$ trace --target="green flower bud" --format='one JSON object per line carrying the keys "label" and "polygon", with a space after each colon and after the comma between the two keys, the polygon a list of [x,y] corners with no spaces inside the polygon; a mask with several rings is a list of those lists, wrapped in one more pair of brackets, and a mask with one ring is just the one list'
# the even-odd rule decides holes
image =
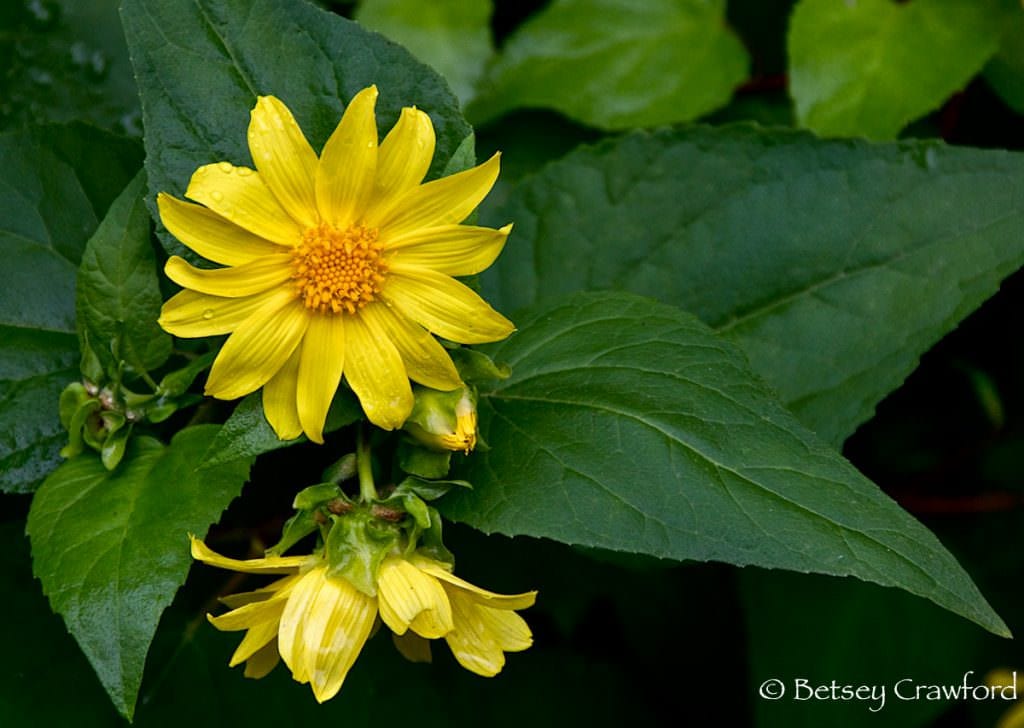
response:
{"label": "green flower bud", "polygon": [[467,386],[449,392],[445,392],[418,386],[414,392],[415,401],[413,409],[403,428],[410,435],[425,446],[438,451],[461,451],[466,454],[473,450],[477,441],[477,425],[476,392]]}

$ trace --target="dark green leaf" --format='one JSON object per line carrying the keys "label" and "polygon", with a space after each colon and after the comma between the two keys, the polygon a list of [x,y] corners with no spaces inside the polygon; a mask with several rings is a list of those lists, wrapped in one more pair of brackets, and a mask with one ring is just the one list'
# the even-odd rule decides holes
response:
{"label": "dark green leaf", "polygon": [[442,75],[463,104],[469,101],[486,62],[493,52],[489,23],[491,12],[491,0],[433,0],[427,3],[416,0],[361,0],[355,18],[366,27],[379,32],[403,46]]}
{"label": "dark green leaf", "polygon": [[[257,95],[276,95],[289,106],[314,148],[319,150],[339,121],[345,103],[361,89],[375,83],[380,91],[377,109],[378,129],[383,133],[394,124],[402,107],[414,105],[430,114],[437,134],[437,149],[430,173],[436,176],[471,130],[458,111],[458,104],[442,79],[402,48],[348,20],[299,0],[201,0],[183,5],[179,0],[124,0],[122,18],[142,99],[151,211],[155,214],[155,192],[164,191],[181,197],[196,167],[221,160],[252,166],[245,134]],[[192,256],[159,225],[162,241],[169,252]]]}
{"label": "dark green leaf", "polygon": [[916,0],[899,4],[890,0],[860,0],[851,3],[832,0],[800,0],[791,17],[788,40],[790,87],[800,124],[826,136],[864,136],[877,139],[894,138],[910,122],[935,109],[976,75],[997,51],[1012,0]]}
{"label": "dark green leaf", "polygon": [[741,43],[724,24],[725,0],[649,0],[640,4],[629,0],[557,0],[533,17],[514,33],[478,87],[478,95],[466,110],[473,122],[488,121],[516,108],[553,108],[572,118],[600,128],[617,129],[691,120],[727,103],[735,87],[747,77],[748,57]]}
{"label": "dark green leaf", "polygon": [[1009,106],[1019,113],[1024,115],[1024,12],[1018,11],[1004,35],[1001,48],[985,69],[985,78]]}
{"label": "dark green leaf", "polygon": [[[292,440],[280,440],[263,414],[262,394],[258,392],[249,395],[241,401],[218,433],[204,459],[203,468],[222,465],[239,457],[254,457],[261,454],[308,441],[304,435]],[[340,389],[336,394],[328,413],[324,428],[325,434],[353,423],[362,418],[363,413],[358,401],[349,389]]]}
{"label": "dark green leaf", "polygon": [[140,172],[114,203],[85,248],[78,274],[76,307],[79,327],[83,332],[83,350],[86,341],[109,372],[116,372],[122,360],[139,373],[156,369],[166,361],[171,351],[171,338],[157,325],[162,299],[158,283],[154,252],[151,246],[149,217],[144,204],[145,174]]}
{"label": "dark green leaf", "polygon": [[4,257],[4,285],[0,287],[0,490],[7,492],[31,491],[58,462],[58,452],[67,438],[58,419],[58,397],[66,384],[78,377],[78,346],[75,336],[74,293],[77,268],[86,243],[106,209],[142,163],[138,146],[86,126],[72,125],[0,134],[0,250]]}
{"label": "dark green leaf", "polygon": [[625,293],[584,293],[520,318],[519,332],[493,352],[510,363],[514,374],[480,399],[481,430],[488,441],[502,445],[468,459],[468,477],[476,490],[450,493],[441,504],[445,514],[487,532],[541,536],[573,544],[678,559],[708,560],[835,575],[847,575],[916,593],[1003,636],[1009,633],[956,561],[928,531],[785,411],[751,372],[741,353],[691,316],[671,307]]}
{"label": "dark green leaf", "polygon": [[94,455],[86,453],[66,462],[46,479],[33,500],[28,526],[34,558],[34,569],[54,610],[61,614],[120,712],[130,718],[133,712],[147,651],[161,614],[188,573],[190,563],[187,536],[191,531],[201,535],[240,491],[248,475],[251,459],[245,458],[197,473],[198,466],[217,428],[207,424],[180,431],[168,447],[149,437],[132,438],[120,467],[110,473]]}
{"label": "dark green leaf", "polygon": [[754,368],[810,428],[837,445],[873,414],[876,403],[903,382],[922,354],[998,288],[1001,279],[1024,263],[1024,156],[950,147],[933,141],[874,145],[855,141],[824,142],[800,132],[770,132],[741,126],[638,133],[572,154],[521,183],[504,207],[483,216],[485,224],[516,222],[503,258],[482,279],[490,301],[507,310],[579,289],[618,288],[656,297],[692,312],[744,349]]}

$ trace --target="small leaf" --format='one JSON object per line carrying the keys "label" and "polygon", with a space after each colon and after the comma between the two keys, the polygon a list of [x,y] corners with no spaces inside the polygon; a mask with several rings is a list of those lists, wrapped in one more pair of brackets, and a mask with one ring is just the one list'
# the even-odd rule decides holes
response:
{"label": "small leaf", "polygon": [[122,360],[139,373],[156,369],[166,361],[171,351],[171,338],[157,323],[162,302],[157,275],[155,258],[150,241],[149,217],[144,204],[145,174],[140,172],[114,203],[86,247],[78,273],[76,305],[79,327],[88,333],[89,346],[109,373],[116,372]]}
{"label": "small leaf", "polygon": [[743,46],[725,24],[725,0],[649,0],[639,3],[628,0],[556,0],[524,23],[508,40],[478,88],[478,95],[467,109],[467,116],[476,123],[486,122],[516,108],[549,107],[586,124],[609,130],[692,120],[727,103],[735,87],[747,77],[749,61]]}
{"label": "small leaf", "polygon": [[512,365],[513,375],[480,398],[481,428],[490,442],[503,445],[468,459],[467,476],[476,490],[451,492],[440,504],[445,515],[488,532],[545,537],[577,545],[676,559],[690,559],[855,577],[915,593],[1004,637],[1009,632],[959,565],[930,532],[788,414],[750,370],[742,354],[690,315],[650,300],[623,293],[580,294],[518,317],[519,332],[492,351]]}
{"label": "small leaf", "polygon": [[865,136],[876,139],[894,138],[910,122],[935,109],[976,75],[997,50],[1013,0],[917,0],[901,3],[885,0],[857,0],[851,3],[834,0],[800,0],[791,17],[788,40],[790,88],[801,125],[827,136]]}
{"label": "small leaf", "polygon": [[248,476],[251,459],[243,458],[197,473],[199,462],[218,428],[210,424],[181,430],[167,447],[149,437],[132,437],[119,467],[111,473],[91,452],[67,461],[47,478],[33,500],[27,529],[32,543],[34,569],[54,610],[60,614],[95,670],[118,710],[129,719],[133,713],[147,651],[161,614],[185,578],[191,562],[187,538],[188,532],[204,533],[239,492]]}
{"label": "small leaf", "polygon": [[449,473],[452,451],[440,452],[423,447],[408,441],[404,440],[399,445],[397,450],[398,464],[402,471],[425,478],[443,478]]}

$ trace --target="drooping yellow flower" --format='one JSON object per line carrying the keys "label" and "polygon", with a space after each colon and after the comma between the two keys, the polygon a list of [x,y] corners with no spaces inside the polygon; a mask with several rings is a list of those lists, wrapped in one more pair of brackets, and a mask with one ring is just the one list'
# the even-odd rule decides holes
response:
{"label": "drooping yellow flower", "polygon": [[197,168],[185,194],[198,205],[161,193],[157,200],[162,222],[185,246],[225,268],[200,270],[176,255],[166,263],[166,275],[185,289],[165,303],[159,323],[180,338],[231,334],[212,365],[205,393],[223,399],[235,399],[263,387],[264,414],[280,438],[291,439],[302,433],[320,443],[327,410],[343,375],[373,423],[385,429],[399,428],[414,406],[409,379],[445,392],[463,385],[450,357],[432,334],[466,345],[501,340],[515,327],[454,276],[474,275],[488,267],[501,251],[512,226],[495,229],[460,224],[487,195],[498,175],[499,156],[463,172],[421,185],[434,153],[435,138],[430,116],[414,108],[404,108],[397,123],[379,144],[374,109],[378,91],[373,85],[355,95],[318,158],[287,107],[274,96],[260,97],[251,115],[247,139],[256,170],[223,162]]}
{"label": "drooping yellow flower", "polygon": [[229,559],[213,552],[200,539],[192,538],[192,557],[213,566],[246,573],[287,575],[260,590],[233,595],[222,600],[232,611],[208,619],[216,628],[227,631],[247,631],[228,664],[246,663],[245,676],[259,678],[269,673],[281,657],[297,682],[310,684],[319,703],[336,695],[373,628],[377,615],[392,630],[401,653],[412,660],[429,659],[429,647],[424,640],[444,638],[458,662],[469,671],[488,677],[496,675],[505,664],[505,652],[522,651],[532,646],[532,634],[526,623],[515,611],[534,605],[536,591],[507,596],[483,590],[453,575],[443,564],[418,555],[407,558],[396,555],[387,557],[380,566],[376,596],[365,595],[343,578],[328,575],[327,563],[319,556],[270,557],[248,560]]}

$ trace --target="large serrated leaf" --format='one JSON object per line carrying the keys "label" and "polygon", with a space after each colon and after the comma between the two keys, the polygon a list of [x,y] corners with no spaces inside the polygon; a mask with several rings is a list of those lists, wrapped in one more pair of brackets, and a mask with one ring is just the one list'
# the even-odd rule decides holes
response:
{"label": "large serrated leaf", "polygon": [[1013,0],[917,0],[900,4],[891,0],[800,0],[791,17],[788,39],[790,86],[800,124],[826,136],[864,136],[877,139],[893,138],[911,121],[935,109],[970,80],[997,51]]}
{"label": "large serrated leaf", "polygon": [[198,472],[199,463],[219,427],[205,424],[180,431],[168,447],[149,437],[133,438],[119,467],[110,473],[91,452],[68,461],[46,479],[33,500],[27,528],[32,544],[34,569],[54,610],[61,615],[119,711],[130,719],[133,713],[147,652],[161,614],[185,578],[191,563],[187,538],[189,532],[203,534],[238,493],[248,476],[251,459],[243,458]]}
{"label": "large serrated leaf", "polygon": [[488,532],[545,537],[573,544],[675,559],[693,559],[855,577],[920,595],[1003,636],[1009,632],[959,565],[930,532],[789,414],[753,373],[741,353],[693,317],[675,308],[625,293],[582,293],[519,318],[519,333],[493,349],[494,357],[511,364],[513,374],[480,399],[481,435],[493,448],[468,460],[466,476],[476,490],[448,495],[441,503],[444,514]]}
{"label": "large serrated leaf", "polygon": [[741,42],[725,27],[725,0],[650,0],[640,3],[623,0],[557,0],[531,18],[510,37],[478,87],[478,94],[466,111],[473,123],[489,120],[516,108],[542,107],[555,109],[578,121],[601,128],[618,129],[690,120],[724,105],[747,75],[749,60]]}
{"label": "large serrated leaf", "polygon": [[63,386],[77,377],[78,357],[74,312],[76,271],[86,242],[110,204],[142,163],[138,145],[83,125],[53,126],[0,134],[0,251],[4,260],[4,275],[0,293],[0,490],[7,492],[30,492],[59,461],[58,452],[65,437],[58,418],[57,401]]}
{"label": "large serrated leaf", "polygon": [[481,277],[489,299],[508,310],[580,289],[618,288],[658,298],[690,311],[743,348],[754,367],[804,423],[834,444],[841,443],[916,366],[919,356],[998,289],[1001,279],[1024,264],[1024,155],[950,147],[934,141],[876,144],[854,141],[819,141],[808,134],[740,126],[641,132],[573,153],[520,184],[503,207],[484,213],[485,224],[515,222],[515,230],[499,263]]}
{"label": "large serrated leaf", "polygon": [[137,372],[149,372],[163,364],[171,353],[171,338],[157,324],[162,300],[157,277],[155,256],[150,241],[150,219],[144,203],[145,175],[141,171],[113,204],[86,247],[77,278],[76,307],[80,332],[108,371],[115,371],[123,360]]}
{"label": "large serrated leaf", "polygon": [[[438,175],[471,130],[458,111],[458,103],[441,77],[401,47],[345,19],[300,0],[196,0],[187,4],[176,0],[124,0],[122,20],[140,89],[143,111],[150,208],[156,218],[155,192],[164,191],[181,196],[197,166],[223,160],[251,166],[245,134],[257,95],[276,95],[289,106],[314,148],[319,150],[342,116],[344,104],[361,89],[375,83],[381,92],[377,105],[378,130],[385,131],[394,124],[402,107],[414,105],[431,115],[437,136],[436,152],[429,175]],[[162,241],[168,251],[194,259],[194,255],[158,225]]]}

